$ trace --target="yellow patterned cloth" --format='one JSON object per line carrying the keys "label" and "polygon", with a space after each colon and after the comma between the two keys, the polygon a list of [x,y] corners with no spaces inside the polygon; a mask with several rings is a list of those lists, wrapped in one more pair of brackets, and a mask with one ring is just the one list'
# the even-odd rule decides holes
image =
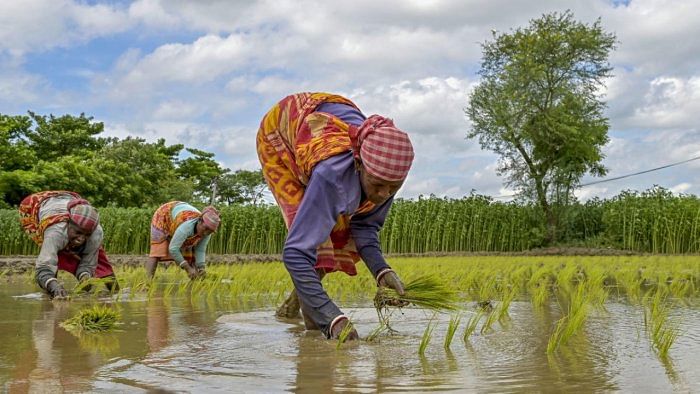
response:
{"label": "yellow patterned cloth", "polygon": [[[288,230],[293,221],[303,196],[314,166],[321,161],[352,149],[350,134],[351,126],[334,116],[326,113],[313,111],[322,103],[343,103],[357,108],[353,102],[341,96],[327,93],[300,93],[286,97],[268,111],[261,123],[257,136],[257,151],[262,167],[263,174],[281,210]],[[350,275],[356,275],[355,263],[360,260],[350,234],[350,219],[352,215],[339,215],[329,238],[318,247],[316,268],[329,272],[340,270]],[[374,204],[366,200],[354,214],[369,212],[374,208]]]}
{"label": "yellow patterned cloth", "polygon": [[[168,253],[168,247],[170,240],[178,227],[186,221],[200,217],[201,213],[198,211],[185,210],[181,212],[173,219],[172,216],[172,210],[181,201],[171,201],[160,206],[155,212],[152,219],[151,226],[150,257],[155,257],[162,261],[174,260]],[[193,249],[202,238],[195,233],[193,236],[187,238],[181,248],[182,255],[189,263],[194,264],[195,258]]]}

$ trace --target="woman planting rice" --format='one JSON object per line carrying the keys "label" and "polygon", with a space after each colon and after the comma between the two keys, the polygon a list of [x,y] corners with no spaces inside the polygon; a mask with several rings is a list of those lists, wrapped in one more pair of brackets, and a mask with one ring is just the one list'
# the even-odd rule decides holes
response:
{"label": "woman planting rice", "polygon": [[218,228],[220,221],[219,212],[213,207],[209,206],[200,211],[186,202],[173,201],[162,205],[155,211],[151,224],[151,237],[149,258],[146,264],[146,271],[149,278],[153,277],[159,261],[176,261],[180,267],[186,271],[191,280],[205,275],[205,256],[206,248],[211,236]]}
{"label": "woman planting rice", "polygon": [[[325,273],[338,271],[356,276],[355,262],[361,258],[381,286],[390,287],[403,294],[403,284],[386,262],[381,252],[378,235],[393,201],[393,197],[405,180],[414,158],[413,148],[407,134],[395,127],[391,120],[378,115],[367,118],[351,101],[341,96],[325,93],[301,93],[286,97],[271,109],[263,118],[257,137],[257,149],[264,176],[281,210],[289,231],[283,251],[283,260],[296,289],[286,304],[293,307],[278,312],[299,313],[293,298],[298,295],[307,328],[318,328],[329,338],[336,338],[350,321],[329,298],[320,281]],[[354,328],[348,338],[358,338]]]}
{"label": "woman planting rice", "polygon": [[96,209],[76,193],[67,191],[46,191],[27,196],[19,206],[21,226],[41,248],[36,264],[35,275],[38,285],[54,299],[68,299],[68,293],[57,279],[57,270],[63,270],[72,273],[81,283],[93,277],[108,279],[105,283],[110,291],[116,288],[117,284],[113,270],[102,247],[103,232]]}

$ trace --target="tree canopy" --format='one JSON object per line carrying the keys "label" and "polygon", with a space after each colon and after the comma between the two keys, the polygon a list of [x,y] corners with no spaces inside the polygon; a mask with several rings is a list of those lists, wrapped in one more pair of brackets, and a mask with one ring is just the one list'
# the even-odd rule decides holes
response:
{"label": "tree canopy", "polygon": [[[228,175],[230,170],[222,167],[214,158],[214,154],[179,144],[167,145],[163,139],[153,142],[148,142],[142,138],[128,137],[124,139],[99,137],[104,129],[103,124],[83,115],[43,116],[30,112],[28,116],[13,116],[0,114],[0,207],[16,206],[26,195],[43,190],[71,190],[77,192],[97,206],[111,206],[130,207],[153,206],[172,200],[208,203],[211,197],[211,187],[213,180]],[[218,199],[222,203],[257,203],[261,200],[254,194],[239,191],[266,187],[261,175],[259,179],[246,179],[232,178],[218,187],[220,195],[235,195],[239,197]]]}
{"label": "tree canopy", "polygon": [[483,55],[480,72],[481,80],[470,96],[466,112],[473,124],[466,136],[477,139],[482,148],[494,151],[500,156],[498,172],[506,177],[506,184],[515,188],[520,196],[537,202],[546,213],[549,231],[548,240],[555,241],[557,217],[551,203],[566,203],[572,196],[571,190],[579,185],[581,177],[587,173],[596,176],[605,175],[602,148],[608,141],[608,120],[603,114],[605,107],[600,92],[612,69],[607,60],[609,52],[614,49],[615,36],[604,31],[599,20],[591,24],[578,23],[570,11],[562,13],[550,13],[531,21],[529,26],[506,33],[494,32],[493,39],[482,44]]}

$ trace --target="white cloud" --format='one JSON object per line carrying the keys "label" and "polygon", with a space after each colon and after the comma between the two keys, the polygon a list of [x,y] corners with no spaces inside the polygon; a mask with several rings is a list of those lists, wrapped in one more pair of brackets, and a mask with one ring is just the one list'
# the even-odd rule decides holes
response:
{"label": "white cloud", "polygon": [[180,100],[169,100],[159,104],[153,114],[153,119],[162,120],[188,119],[196,116],[202,113],[202,109],[198,105]]}
{"label": "white cloud", "polygon": [[127,30],[132,26],[125,12],[115,7],[103,4],[90,5],[85,3],[66,0],[27,0],[23,1],[0,1],[0,52],[5,51],[17,56],[30,52],[47,50],[52,48],[69,46],[88,41],[93,38]]}
{"label": "white cloud", "polygon": [[[615,68],[606,88],[612,137],[605,149],[611,176],[643,170],[700,154],[700,135],[694,117],[700,110],[700,41],[691,38],[700,35],[700,9],[695,2],[634,0],[627,6],[614,6],[607,0],[582,1],[548,0],[537,1],[467,0],[322,2],[309,0],[226,1],[136,0],[129,5],[101,2],[31,0],[0,2],[0,103],[6,109],[71,108],[99,111],[110,133],[121,136],[130,134],[217,151],[217,159],[231,166],[254,166],[257,162],[254,146],[255,131],[264,112],[281,97],[297,91],[331,91],[351,97],[366,114],[378,113],[393,118],[398,126],[409,132],[416,147],[416,161],[404,195],[432,194],[461,196],[473,189],[485,194],[507,194],[495,172],[496,156],[480,150],[477,142],[464,139],[470,124],[463,113],[468,93],[476,83],[481,51],[479,43],[491,38],[491,29],[504,32],[546,12],[572,9],[577,19],[590,23],[600,17],[604,28],[616,34],[620,43],[610,58]],[[134,40],[118,46],[126,49],[108,69],[92,70],[86,65],[79,72],[91,82],[89,94],[74,92],[71,87],[52,88],[54,70],[46,69],[36,74],[26,70],[24,61],[33,53],[76,47],[97,37],[114,38],[122,31]],[[615,194],[624,187],[645,188],[657,183],[700,194],[697,162],[661,172],[580,190],[580,197]]]}
{"label": "white cloud", "polygon": [[637,124],[655,128],[681,127],[690,128],[697,127],[697,121],[696,114],[700,112],[700,77],[683,78],[663,76],[658,76],[651,81],[644,97],[643,105],[636,109],[634,118]]}
{"label": "white cloud", "polygon": [[0,55],[0,102],[2,109],[0,113],[24,113],[31,108],[31,103],[35,102],[40,99],[41,93],[45,91],[46,87],[46,81],[41,77],[27,73],[15,65],[4,63]]}
{"label": "white cloud", "polygon": [[684,193],[692,188],[692,184],[685,182],[684,182],[677,185],[671,187],[670,190],[675,193]]}

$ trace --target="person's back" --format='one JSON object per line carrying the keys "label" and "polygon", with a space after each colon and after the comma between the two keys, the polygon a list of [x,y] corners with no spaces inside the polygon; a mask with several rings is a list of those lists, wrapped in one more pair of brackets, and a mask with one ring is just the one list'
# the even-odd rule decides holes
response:
{"label": "person's back", "polygon": [[99,222],[99,215],[96,209],[74,192],[62,191],[47,191],[33,194],[25,198],[20,205],[20,222],[25,231],[40,247],[40,252],[37,258],[35,272],[37,284],[54,298],[67,298],[67,292],[57,279],[58,269],[72,273],[81,282],[94,277],[102,278],[111,277],[111,281],[106,282],[110,290],[116,288],[116,279],[110,263],[102,247],[103,232]]}

